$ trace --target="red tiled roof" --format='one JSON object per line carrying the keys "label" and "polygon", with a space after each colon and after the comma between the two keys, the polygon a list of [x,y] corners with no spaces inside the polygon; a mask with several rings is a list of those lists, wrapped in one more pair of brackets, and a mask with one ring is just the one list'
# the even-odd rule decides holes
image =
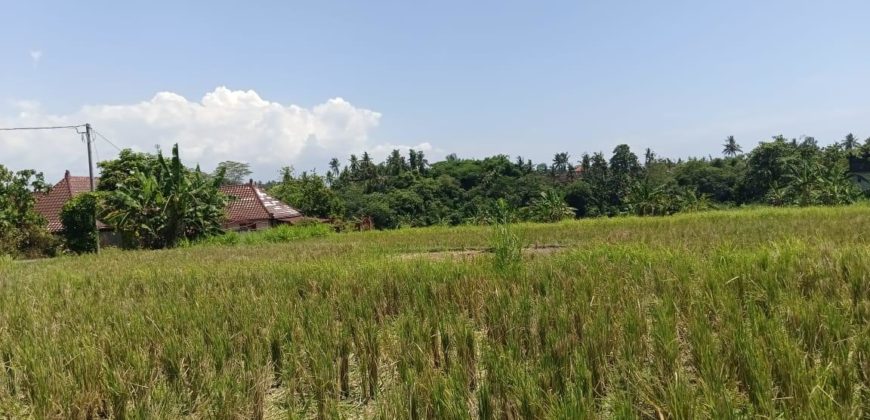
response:
{"label": "red tiled roof", "polygon": [[247,184],[222,186],[220,191],[232,198],[227,207],[227,223],[246,222],[260,220],[287,220],[302,217],[301,212],[270,196],[252,183]]}
{"label": "red tiled roof", "polygon": [[[68,171],[62,180],[52,187],[50,191],[46,193],[35,193],[35,211],[41,215],[48,222],[47,229],[53,233],[61,232],[63,227],[60,216],[64,204],[72,198],[79,194],[90,191],[90,184],[89,177],[70,176]],[[95,187],[100,179],[95,178]],[[100,228],[107,227],[100,223]]]}

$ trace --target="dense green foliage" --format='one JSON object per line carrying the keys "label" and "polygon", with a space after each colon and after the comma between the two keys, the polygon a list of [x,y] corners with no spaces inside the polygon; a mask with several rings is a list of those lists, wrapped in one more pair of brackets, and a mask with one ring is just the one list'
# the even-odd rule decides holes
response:
{"label": "dense green foliage", "polygon": [[383,163],[375,163],[366,152],[361,159],[352,154],[346,167],[333,158],[325,175],[306,173],[296,176],[288,169],[283,170],[282,180],[271,184],[270,193],[295,206],[310,216],[356,221],[370,218],[376,227],[452,225],[485,221],[500,198],[521,211],[523,220],[552,221],[565,217],[613,216],[626,214],[645,215],[663,215],[747,204],[798,205],[835,205],[852,203],[861,197],[860,191],[848,177],[848,158],[870,160],[870,139],[862,147],[851,134],[843,142],[820,148],[813,138],[787,140],[780,136],[761,144],[744,156],[733,135],[726,139],[722,157],[681,160],[662,159],[647,149],[642,160],[625,145],[617,146],[608,159],[603,153],[583,154],[575,166],[567,152],[557,153],[551,164],[536,164],[519,156],[514,162],[502,155],[481,159],[461,159],[453,155],[430,165],[421,152],[411,150],[407,158],[394,150]]}
{"label": "dense green foliage", "polygon": [[311,217],[330,217],[338,214],[340,204],[333,191],[328,188],[323,177],[304,173],[298,177],[293,173],[292,168],[286,167],[281,170],[281,182],[271,188],[270,193],[286,203],[290,203],[305,215]]}
{"label": "dense green foliage", "polygon": [[97,166],[100,168],[100,181],[97,187],[97,191],[106,191],[108,192],[116,190],[120,184],[129,183],[131,177],[136,173],[149,174],[154,173],[159,169],[157,160],[155,155],[147,153],[135,152],[129,149],[125,149],[121,151],[116,159],[98,162]]}
{"label": "dense green foliage", "polygon": [[[155,249],[175,246],[180,241],[191,241],[211,235],[222,233],[221,227],[227,199],[219,190],[222,179],[220,171],[216,176],[208,176],[198,169],[190,170],[181,163],[177,145],[173,148],[171,160],[167,161],[160,152],[155,156],[130,153],[126,156],[122,155],[121,160],[104,164],[103,168],[112,168],[111,183],[106,186],[101,180],[101,186],[108,191],[102,204],[101,219],[116,229],[121,235],[126,247]],[[130,162],[123,162],[124,158],[129,158]]]}
{"label": "dense green foliage", "polygon": [[67,202],[64,206],[61,213],[61,220],[63,224],[63,235],[66,247],[70,251],[77,253],[96,252],[98,245],[98,233],[96,223],[96,217],[99,211],[101,193],[86,193],[78,195]]}
{"label": "dense green foliage", "polygon": [[455,252],[494,247],[492,227],[429,228],[343,234],[286,243],[230,247],[202,246],[158,252],[119,252],[21,264],[0,260],[0,398],[0,418],[309,418],[313,417],[446,418],[867,418],[870,400],[870,206],[860,205],[834,208],[750,209],[678,215],[667,218],[615,218],[511,226],[527,248],[514,268],[500,269],[492,255]]}
{"label": "dense green foliage", "polygon": [[56,251],[57,243],[51,235],[44,229],[45,221],[35,212],[34,207],[35,200],[33,192],[44,192],[48,190],[41,173],[30,170],[24,170],[13,173],[0,164],[0,255],[30,257],[53,255]]}

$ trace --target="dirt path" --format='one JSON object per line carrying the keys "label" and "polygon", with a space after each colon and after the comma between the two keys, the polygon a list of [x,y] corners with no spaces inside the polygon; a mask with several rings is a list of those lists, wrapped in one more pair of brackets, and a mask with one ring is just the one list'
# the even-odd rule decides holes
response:
{"label": "dirt path", "polygon": [[[476,258],[483,255],[492,253],[492,250],[488,248],[479,248],[477,249],[449,250],[408,253],[398,255],[398,259],[407,260],[416,259],[420,258],[434,260],[463,260]],[[565,245],[535,245],[535,246],[523,248],[523,255],[529,256],[532,255],[546,255],[567,249]]]}

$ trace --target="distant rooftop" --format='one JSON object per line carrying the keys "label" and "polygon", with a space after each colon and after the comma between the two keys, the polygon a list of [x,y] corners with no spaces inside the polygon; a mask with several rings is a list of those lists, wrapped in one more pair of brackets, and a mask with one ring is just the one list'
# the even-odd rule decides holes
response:
{"label": "distant rooftop", "polygon": [[[60,217],[61,212],[65,203],[77,195],[90,191],[90,184],[89,177],[76,176],[72,176],[66,170],[64,178],[52,187],[48,193],[36,193],[35,211],[48,221],[47,227],[50,232],[55,233],[62,231],[63,227]],[[95,178],[95,188],[98,184],[100,178]],[[100,222],[100,229],[108,227]]]}
{"label": "distant rooftop", "polygon": [[233,223],[261,220],[271,220],[286,221],[303,217],[302,213],[296,209],[267,194],[252,182],[245,184],[221,186],[220,191],[227,195],[233,197],[227,207],[228,222]]}

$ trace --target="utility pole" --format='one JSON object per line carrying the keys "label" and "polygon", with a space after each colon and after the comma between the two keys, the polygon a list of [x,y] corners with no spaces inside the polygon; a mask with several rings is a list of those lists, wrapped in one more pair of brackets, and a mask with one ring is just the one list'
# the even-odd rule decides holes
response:
{"label": "utility pole", "polygon": [[95,191],[94,175],[93,171],[92,152],[92,147],[91,126],[88,122],[85,125],[85,133],[87,146],[89,173],[90,191],[93,192]]}
{"label": "utility pole", "polygon": [[[95,193],[94,168],[92,158],[92,138],[91,133],[92,129],[90,123],[85,123],[85,135],[87,146],[88,159],[90,191]],[[95,213],[95,223],[94,227],[95,231],[95,247],[96,253],[100,254],[100,233],[97,218]]]}

